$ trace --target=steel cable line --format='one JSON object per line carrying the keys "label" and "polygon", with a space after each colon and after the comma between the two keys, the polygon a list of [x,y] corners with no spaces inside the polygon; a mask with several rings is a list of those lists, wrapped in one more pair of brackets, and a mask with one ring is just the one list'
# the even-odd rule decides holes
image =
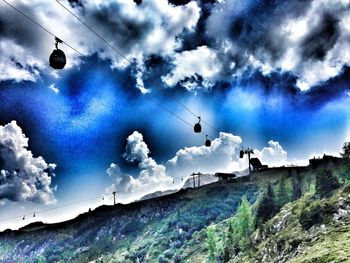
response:
{"label": "steel cable line", "polygon": [[[27,217],[32,218],[34,213],[36,217],[37,216],[46,212],[55,210],[67,207],[73,206],[77,204],[83,203],[94,200],[100,199],[105,200],[106,197],[113,196],[113,192],[112,194],[105,194],[98,196],[81,200],[68,203],[58,206],[45,209],[33,210],[33,213],[30,213],[20,214],[16,216],[0,219],[0,222],[3,222],[16,219],[21,219],[26,220],[25,217]],[[185,177],[187,178],[186,180],[191,177]],[[182,178],[182,180],[184,179],[186,178]],[[138,201],[137,199],[136,202]]]}
{"label": "steel cable line", "polygon": [[[95,30],[81,19],[81,18],[76,15],[58,0],[55,0],[58,4],[73,16],[80,22],[88,29],[98,37],[111,48],[116,52],[129,63],[132,64],[132,61],[129,59],[121,52],[117,49],[111,44]],[[155,103],[163,109],[185,123],[192,127],[194,126],[176,114],[172,112],[160,104],[152,100]],[[195,116],[198,117],[193,112],[184,105],[178,101],[176,100],[181,105],[187,110]]]}
{"label": "steel cable line", "polygon": [[[189,112],[194,116],[197,117],[199,116],[197,115],[185,105],[180,101],[175,98],[174,99],[175,101],[182,106]],[[216,132],[220,133],[220,131],[219,131],[212,126],[208,123],[202,119],[201,120],[201,121]]]}
{"label": "steel cable line", "polygon": [[[77,19],[92,32],[96,35],[101,39],[116,52],[132,65],[132,61],[130,60],[112,45],[93,29],[81,19],[72,12],[66,7],[57,0],[55,1],[66,10]],[[38,22],[5,0],[1,0],[15,10],[23,16],[39,27],[46,32],[52,36],[56,38],[57,36],[53,33],[43,26]],[[194,126],[179,116],[153,100],[153,102],[160,106],[161,108],[174,116],[185,123],[192,127]],[[183,107],[189,112],[196,117],[198,116],[185,105],[176,99],[174,99],[177,103]],[[82,56],[86,56],[83,54],[75,48],[66,42],[62,41],[63,43],[77,53]],[[214,130],[218,132],[217,130],[213,128],[210,124],[203,120],[201,121],[204,123]]]}
{"label": "steel cable line", "polygon": [[[15,10],[22,15],[28,19],[46,32],[54,37],[58,37],[56,35],[47,29],[39,23],[30,17],[14,6],[5,0],[1,0],[4,2]],[[89,26],[76,16],[68,9],[60,3],[57,0],[57,4],[58,3],[74,16],[87,27],[112,48],[120,55],[130,63],[133,63],[128,59],[121,53],[105,40],[97,32],[92,29],[88,27]],[[192,124],[191,124],[173,112],[167,109],[159,103],[149,98],[151,100],[156,104],[169,113],[185,123],[193,127]],[[73,47],[67,43],[63,41],[62,40],[63,43],[82,56],[84,56],[83,54]]]}
{"label": "steel cable line", "polygon": [[[5,0],[1,0],[4,2],[9,6],[25,17],[33,23],[49,34],[56,38],[57,36],[46,28],[32,18],[27,15],[17,8]],[[72,46],[66,42],[64,41],[62,41],[64,44],[82,56],[84,56],[84,54],[83,54],[76,49]],[[61,39],[60,37],[59,39]]]}
{"label": "steel cable line", "polygon": [[[109,46],[121,56],[131,64],[133,63],[125,56],[115,48],[107,41],[94,30],[91,28],[78,17],[68,9],[56,0],[57,3],[59,4],[75,17],[95,34],[105,42]],[[56,38],[57,36],[53,33],[43,26],[38,22],[5,0],[1,0],[5,3],[26,18],[46,32],[52,36]],[[95,197],[74,202],[73,202],[59,206],[46,209],[36,210],[35,209],[34,213],[39,214],[58,209],[75,205],[76,204],[82,203],[93,200],[102,198],[100,197]],[[159,103],[154,100],[149,98],[152,102],[156,104],[160,107],[167,112],[180,120],[191,127],[193,127],[193,125],[175,113],[169,110]],[[18,219],[23,217],[33,215],[29,213],[3,219],[0,220],[0,222],[7,221],[15,219]],[[81,56],[86,56],[72,46],[66,42],[62,41],[63,43]],[[181,102],[175,99],[176,102],[181,105],[194,116],[197,117],[197,115]],[[213,127],[203,120],[202,121],[210,127],[213,128]],[[107,196],[109,195],[104,195]]]}
{"label": "steel cable line", "polygon": [[[147,99],[151,100],[151,101],[159,106],[164,110],[170,114],[174,116],[180,120],[187,124],[191,127],[193,128],[193,125],[185,120],[181,117],[179,116],[175,113],[169,110],[162,105],[151,98],[150,97]],[[207,137],[214,139],[215,137],[216,136],[211,136],[207,135]],[[193,112],[192,114],[196,117],[197,117]],[[201,121],[205,123],[203,120]],[[179,103],[181,103],[180,101]]]}
{"label": "steel cable line", "polygon": [[159,106],[164,110],[175,117],[187,124],[191,127],[193,127],[193,125],[185,120],[181,117],[175,113],[171,111],[164,107],[164,106],[153,99],[149,97],[148,99],[151,100],[151,101]]}
{"label": "steel cable line", "polygon": [[72,15],[78,20],[87,28],[97,36],[103,41],[111,48],[127,61],[131,64],[132,64],[132,61],[128,59],[125,55],[118,50],[106,40],[98,33],[81,19],[72,12],[65,6],[58,1],[59,0],[56,0],[57,3]]}
{"label": "steel cable line", "polygon": [[[105,43],[110,47],[128,62],[132,65],[132,61],[129,59],[120,51],[111,44],[95,30],[89,25],[85,22],[78,16],[74,14],[71,10],[61,3],[60,2],[59,0],[55,0],[58,4],[73,16],[80,22],[88,29],[98,37]],[[174,97],[174,101],[175,101],[189,112],[196,117],[198,117],[198,115],[197,115],[185,105],[176,99]],[[202,122],[215,131],[219,133],[219,131],[217,130],[211,125],[203,120],[202,121]],[[169,112],[168,110],[163,107],[162,108]],[[190,125],[193,127],[193,126],[191,123]],[[171,114],[175,115],[172,113],[171,113]]]}

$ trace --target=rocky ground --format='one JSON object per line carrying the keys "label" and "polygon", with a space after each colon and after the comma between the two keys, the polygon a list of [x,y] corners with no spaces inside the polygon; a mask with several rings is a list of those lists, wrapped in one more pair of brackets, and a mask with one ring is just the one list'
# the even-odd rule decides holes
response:
{"label": "rocky ground", "polygon": [[350,220],[349,216],[350,210],[350,194],[347,188],[339,190],[330,198],[321,200],[322,205],[317,208],[317,216],[319,219],[310,227],[301,221],[301,210],[310,208],[317,201],[311,196],[306,196],[296,202],[288,204],[270,221],[266,225],[264,230],[260,232],[256,231],[254,240],[258,250],[253,255],[253,262],[277,262],[282,263],[286,262],[295,263],[309,263],[350,262]]}

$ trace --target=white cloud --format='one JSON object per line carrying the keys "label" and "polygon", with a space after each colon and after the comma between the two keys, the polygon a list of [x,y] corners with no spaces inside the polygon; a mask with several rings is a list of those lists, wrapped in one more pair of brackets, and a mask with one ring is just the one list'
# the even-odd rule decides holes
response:
{"label": "white cloud", "polygon": [[[123,156],[128,162],[138,162],[139,172],[137,176],[133,176],[123,172],[118,164],[112,163],[107,170],[107,173],[113,182],[111,186],[106,189],[107,193],[115,191],[119,194],[119,199],[125,202],[130,202],[152,192],[180,188],[192,172],[201,172],[207,174],[212,174],[216,172],[234,172],[246,170],[248,165],[248,161],[246,155],[240,160],[239,153],[242,141],[240,137],[229,133],[220,132],[219,137],[213,140],[211,147],[201,146],[186,147],[177,151],[174,157],[167,161],[164,165],[158,164],[154,159],[149,156],[150,151],[147,145],[144,141],[141,133],[136,131],[127,137],[127,143],[125,152]],[[256,157],[260,159],[262,163],[271,166],[277,166],[288,165],[287,153],[278,142],[272,141],[268,141],[269,146],[259,150],[254,150],[252,157]]]}
{"label": "white cloud", "polygon": [[17,44],[11,40],[4,39],[0,41],[0,81],[11,80],[17,82],[24,81],[35,81],[40,74],[40,70],[44,69],[43,62],[35,57],[23,47]]}
{"label": "white cloud", "polygon": [[260,161],[264,164],[266,164],[270,166],[281,166],[286,164],[287,162],[287,153],[278,142],[270,140],[268,143],[269,147],[264,147],[261,151],[257,150],[254,150],[254,155],[253,157],[259,158]]}
{"label": "white cloud", "polygon": [[49,87],[50,91],[51,90],[56,94],[60,93],[59,92],[59,89],[57,87],[56,88],[54,84],[51,84]]}
{"label": "white cloud", "polygon": [[127,139],[127,143],[123,157],[129,162],[138,162],[138,164],[140,171],[137,177],[135,177],[126,173],[122,172],[118,164],[112,163],[106,172],[113,181],[112,185],[106,189],[107,193],[115,191],[122,196],[123,201],[126,202],[132,201],[141,197],[149,193],[169,188],[173,180],[172,177],[166,175],[166,170],[165,166],[157,164],[155,160],[148,156],[150,152],[147,145],[143,140],[142,134],[135,130]]}
{"label": "white cloud", "polygon": [[142,162],[146,159],[147,159],[150,152],[147,145],[144,141],[143,139],[143,135],[137,131],[135,131],[130,135],[129,135],[127,139],[127,143],[123,157],[129,162],[133,162],[135,161]]}
{"label": "white cloud", "polygon": [[[350,22],[349,4],[342,0],[331,1],[325,0],[303,3],[290,1],[282,3],[275,10],[268,10],[269,16],[263,15],[249,19],[245,16],[255,4],[251,1],[218,1],[214,6],[206,23],[206,36],[216,42],[208,46],[202,46],[178,53],[182,43],[181,34],[185,31],[194,31],[202,11],[195,0],[185,5],[176,6],[169,4],[167,0],[148,0],[137,6],[133,1],[115,0],[117,1],[84,1],[83,7],[71,8],[68,2],[62,2],[91,26],[130,60],[135,62],[136,87],[143,93],[151,91],[144,85],[144,75],[148,73],[143,62],[151,55],[158,55],[173,63],[174,68],[161,77],[166,86],[172,87],[179,83],[188,90],[210,89],[217,80],[229,80],[240,75],[247,69],[260,69],[265,75],[275,70],[290,71],[299,78],[297,84],[301,90],[307,90],[338,75],[345,65],[349,65],[350,57]],[[48,65],[48,58],[54,47],[54,41],[52,37],[8,7],[2,2],[0,13],[5,30],[1,33],[0,46],[0,80],[11,80],[18,81],[25,80],[36,81],[44,70],[57,77],[59,71],[52,70]],[[53,4],[47,0],[43,1],[36,0],[32,1],[18,0],[13,4],[83,53],[89,55],[96,53],[102,58],[110,60],[112,67],[123,68],[129,64],[100,39],[90,32],[70,14],[57,4]],[[303,57],[305,40],[320,27],[325,14],[330,14],[334,19],[337,31],[331,40],[324,36],[324,43],[332,43],[327,46],[325,56],[321,59]],[[79,55],[62,44],[68,60],[66,69],[80,64]],[[232,36],[233,22],[243,19],[241,32],[236,36]],[[307,48],[314,49],[313,44]]]}
{"label": "white cloud", "polygon": [[211,147],[201,146],[186,147],[178,151],[173,158],[166,163],[167,171],[172,177],[178,178],[186,176],[195,171],[200,171],[204,173],[214,173],[218,171],[225,172],[232,172],[239,169],[244,165],[238,157],[239,148],[242,141],[240,137],[228,133],[220,132],[219,138],[215,138],[212,142]]}
{"label": "white cloud", "polygon": [[[181,81],[181,85],[185,87],[188,91],[194,91],[199,89],[206,90],[210,89],[215,83],[217,76],[221,69],[221,65],[216,55],[215,51],[210,48],[206,46],[201,46],[193,50],[188,51],[184,51],[181,53],[175,54],[173,63],[175,67],[170,73],[162,77],[163,82],[170,87],[174,86]],[[200,78],[204,78],[201,82]]]}
{"label": "white cloud", "polygon": [[28,150],[28,139],[23,133],[21,129],[14,120],[12,122],[4,126],[0,126],[0,200],[7,200],[17,202],[27,201],[31,202],[47,204],[55,202],[54,190],[51,186],[51,177],[56,166],[55,164],[48,164],[41,156],[37,157],[33,156],[32,152]]}

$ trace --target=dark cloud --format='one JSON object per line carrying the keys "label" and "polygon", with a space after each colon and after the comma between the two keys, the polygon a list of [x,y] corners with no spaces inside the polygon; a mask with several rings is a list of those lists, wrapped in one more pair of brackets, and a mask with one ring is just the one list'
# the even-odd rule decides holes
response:
{"label": "dark cloud", "polygon": [[191,0],[168,0],[169,3],[177,6],[181,5],[185,5],[189,3]]}
{"label": "dark cloud", "polygon": [[233,89],[243,88],[247,93],[259,94],[266,99],[276,97],[284,100],[285,106],[290,106],[297,109],[318,110],[328,103],[338,100],[347,96],[346,92],[350,90],[349,82],[350,82],[350,67],[345,67],[341,73],[336,77],[329,80],[321,85],[315,86],[309,90],[302,92],[297,86],[297,81],[298,77],[289,72],[275,71],[267,75],[262,74],[259,70],[250,71],[250,70],[245,71],[241,78],[238,78],[232,82],[230,88],[225,85],[216,88],[222,90],[223,93],[229,93]]}
{"label": "dark cloud", "polygon": [[241,12],[228,17],[228,31],[227,33],[230,39],[241,48],[246,50],[251,53],[264,54],[266,60],[270,59],[275,60],[279,59],[285,50],[285,44],[283,39],[273,30],[286,19],[301,16],[307,11],[310,5],[310,1],[259,1],[247,6],[247,8]]}
{"label": "dark cloud", "polygon": [[0,34],[3,35],[4,35],[6,29],[5,24],[5,23],[0,16]]}
{"label": "dark cloud", "polygon": [[[174,66],[170,63],[172,58],[168,57],[163,57],[155,54],[151,54],[144,62],[144,67],[143,78],[145,87],[154,90],[163,90],[163,85],[164,85],[162,81],[161,76],[166,75]],[[138,72],[134,71],[132,73],[134,77],[137,73]]]}
{"label": "dark cloud", "polygon": [[203,1],[198,1],[201,9],[200,17],[197,23],[196,27],[194,31],[186,30],[181,35],[179,38],[181,39],[182,43],[181,47],[178,51],[192,50],[200,46],[212,45],[210,44],[215,41],[207,35],[206,34],[205,30],[206,31],[205,27],[206,25],[206,21],[210,14],[213,7],[213,4],[217,1],[215,0],[201,0]]}
{"label": "dark cloud", "polygon": [[330,14],[327,13],[322,16],[318,25],[311,31],[309,33],[301,43],[302,52],[302,56],[306,59],[310,59],[323,60],[329,50],[333,48],[340,34],[339,29],[338,23],[339,21]]}
{"label": "dark cloud", "polygon": [[350,92],[350,67],[344,67],[341,73],[336,77],[331,79],[325,83],[314,87],[309,90],[302,95],[302,101],[304,105],[313,108],[317,108],[321,107],[325,104],[334,101],[336,101],[341,98],[347,96],[346,92]]}
{"label": "dark cloud", "polygon": [[[236,1],[229,1],[215,4],[206,22],[206,32],[209,39],[216,40],[212,42],[207,42],[212,49],[216,50],[218,58],[222,63],[221,79],[228,80],[234,75],[238,76],[248,69],[258,69],[266,74],[279,70],[292,72],[298,79],[297,85],[300,89],[305,90],[339,74],[343,66],[349,62],[343,56],[339,57],[339,49],[348,49],[350,44],[344,45],[348,42],[347,29],[343,26],[347,19],[346,4],[338,2],[296,1],[273,1],[248,1],[244,2]],[[321,59],[323,64],[316,63]]]}
{"label": "dark cloud", "polygon": [[68,1],[72,7],[83,7],[83,0],[68,0]]}
{"label": "dark cloud", "polygon": [[90,14],[88,19],[94,21],[96,25],[98,25],[99,30],[102,31],[104,36],[108,36],[108,41],[112,41],[117,44],[118,47],[128,51],[132,47],[136,44],[144,42],[144,38],[147,37],[150,32],[153,28],[153,23],[149,20],[137,20],[132,17],[128,17],[123,14],[124,11],[118,3],[110,4],[111,5],[106,5]]}
{"label": "dark cloud", "polygon": [[244,73],[242,78],[238,78],[236,82],[233,82],[235,86],[242,86],[248,89],[258,89],[263,92],[261,93],[267,96],[279,94],[284,96],[282,97],[288,97],[293,96],[297,94],[301,94],[300,90],[296,87],[297,77],[288,72],[276,71],[273,72],[268,75],[264,75],[258,70],[252,71],[248,70]]}
{"label": "dark cloud", "polygon": [[[213,0],[193,1],[184,0],[174,1],[128,1],[102,2],[97,5],[87,1],[75,0],[68,0],[74,12],[132,61],[131,69],[124,72],[133,75],[130,79],[135,86],[145,93],[149,87],[161,87],[168,86],[195,91],[202,89],[206,91],[224,82],[229,83],[249,70],[259,70],[268,77],[270,73],[282,71],[297,77],[297,87],[304,90],[336,76],[348,60],[336,50],[346,49],[349,38],[344,32],[344,24],[347,20],[346,6],[338,2],[322,2],[301,0],[291,1],[266,0],[262,1],[217,1]],[[47,67],[47,57],[53,47],[52,38],[23,18],[18,20],[18,14],[8,8],[1,9],[0,30],[4,44],[0,50],[3,60],[2,64],[9,64],[0,74],[10,79],[35,81]],[[104,60],[109,61],[113,68],[124,69],[130,65],[120,56],[78,23],[76,19],[57,5],[51,8],[39,3],[37,9],[53,18],[50,25],[24,2],[19,2],[16,6],[54,31],[56,23],[63,23],[60,34],[64,40],[71,41],[89,56],[96,54]],[[195,56],[205,48],[208,55],[192,65],[186,66],[182,62],[194,61],[189,55]],[[68,67],[75,67],[84,62],[66,50],[69,63]],[[67,94],[73,98],[81,86],[78,82]],[[19,51],[11,55],[10,47],[14,41]],[[77,111],[83,110],[77,103]],[[323,64],[316,64],[321,60]]]}
{"label": "dark cloud", "polygon": [[[179,47],[181,40],[178,38],[184,30],[192,30],[198,20],[200,10],[196,2],[190,2],[185,5],[177,6],[170,4],[166,1],[147,1],[141,4],[128,1],[103,2],[96,4],[86,1],[70,0],[62,5],[70,5],[70,9],[94,29],[113,46],[133,63],[136,70],[136,86],[145,93],[146,89],[143,86],[143,63],[150,56],[155,55],[165,58],[171,56],[175,50]],[[1,80],[12,79],[16,81],[25,80],[36,81],[44,70],[50,73],[47,61],[48,57],[54,46],[53,40],[51,36],[8,6],[0,10],[2,27],[0,51],[2,60],[1,67],[7,69],[1,71]],[[53,33],[57,33],[60,38],[87,56],[97,53],[103,59],[110,59],[112,67],[123,68],[128,67],[129,63],[123,57],[80,24],[74,17],[58,5],[48,5],[38,1],[35,10],[26,1],[19,1],[15,6]],[[62,45],[67,57],[66,69],[79,65],[81,61],[77,53]],[[12,65],[7,62],[11,54],[14,58]],[[20,49],[13,53],[14,48]]]}
{"label": "dark cloud", "polygon": [[[2,19],[0,21],[0,39],[6,38],[12,40],[16,43],[22,46],[30,48],[36,48],[41,38],[45,33],[39,29],[31,22],[22,16],[14,10],[9,8],[6,6],[0,9],[0,15]],[[18,4],[20,5],[15,6],[20,10],[25,13],[30,17],[35,18],[35,10],[24,5]]]}

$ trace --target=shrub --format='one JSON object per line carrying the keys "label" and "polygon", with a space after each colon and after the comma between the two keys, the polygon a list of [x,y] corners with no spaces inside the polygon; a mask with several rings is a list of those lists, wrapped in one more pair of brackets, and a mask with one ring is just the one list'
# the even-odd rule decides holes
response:
{"label": "shrub", "polygon": [[345,183],[349,184],[350,182],[350,167],[349,163],[345,163],[347,164],[343,164],[340,168],[338,173],[341,179],[344,179],[342,180],[346,182]]}
{"label": "shrub", "polygon": [[175,254],[173,250],[169,249],[164,252],[164,256],[169,259],[171,259],[174,255]]}
{"label": "shrub", "polygon": [[338,179],[331,170],[324,170],[317,173],[316,174],[315,181],[316,193],[320,195],[321,198],[330,196],[334,190],[340,187],[340,183],[339,183]]}
{"label": "shrub", "polygon": [[161,263],[168,263],[169,262],[166,258],[165,259],[163,255],[159,255],[158,258],[158,262]]}
{"label": "shrub", "polygon": [[174,259],[174,263],[180,263],[182,258],[181,257],[180,255],[175,255]]}
{"label": "shrub", "polygon": [[215,230],[215,226],[211,225],[207,227],[207,240],[208,258],[209,262],[215,262],[217,248],[216,247],[216,241]]}
{"label": "shrub", "polygon": [[311,205],[307,206],[305,205],[302,209],[300,214],[299,221],[302,226],[305,230],[307,230],[313,226],[315,225],[329,222],[332,216],[336,211],[336,207],[328,201],[327,202],[318,200],[314,201]]}
{"label": "shrub", "polygon": [[275,215],[277,211],[275,203],[275,199],[274,192],[272,188],[271,184],[268,184],[267,188],[263,193],[261,198],[259,201],[257,209],[256,216],[257,225],[259,226],[271,218]]}

